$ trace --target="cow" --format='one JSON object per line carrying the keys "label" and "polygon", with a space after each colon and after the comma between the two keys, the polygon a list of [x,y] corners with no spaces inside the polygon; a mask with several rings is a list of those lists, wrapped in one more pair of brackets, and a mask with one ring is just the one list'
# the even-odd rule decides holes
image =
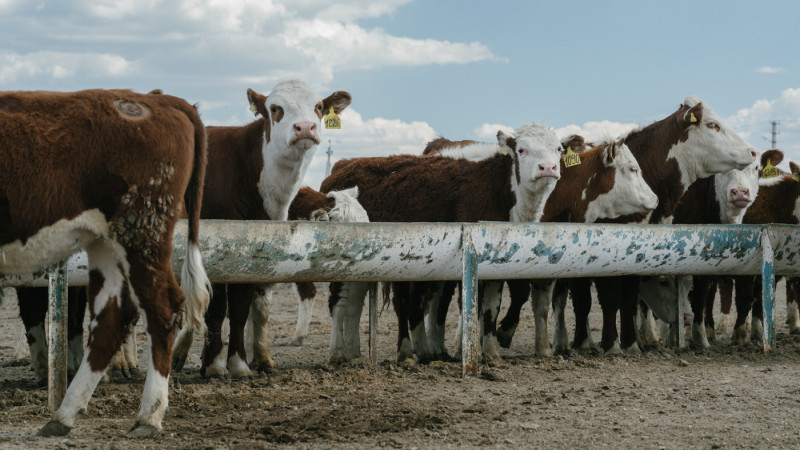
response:
{"label": "cow", "polygon": [[[760,166],[755,162],[743,170],[733,170],[717,175],[696,180],[687,190],[682,197],[674,212],[674,221],[683,224],[741,224],[746,211],[757,197],[759,189],[759,180]],[[692,289],[682,289],[682,295],[687,295],[693,316],[691,328],[692,344],[700,348],[707,348],[709,333],[705,325],[705,312],[707,297],[716,293],[716,276],[695,276],[691,279],[679,277],[678,283],[691,283]],[[654,291],[642,288],[640,292],[642,299],[656,312],[662,310],[660,303],[675,305],[674,288],[663,290],[670,293],[658,301],[652,297]],[[770,160],[777,165],[784,155],[776,149],[761,154],[761,168]],[[656,314],[662,321],[674,324],[677,311],[670,310],[667,314]]]}
{"label": "cow", "polygon": [[[140,410],[128,437],[148,436],[160,432],[168,403],[168,382],[174,333],[185,322],[200,327],[210,288],[198,245],[198,230],[206,161],[206,133],[195,107],[173,96],[138,94],[128,90],[88,90],[75,92],[17,91],[0,93],[0,276],[34,273],[50,266],[80,250],[87,251],[89,265],[90,328],[87,349],[61,403],[49,423],[38,432],[43,436],[64,436],[73,428],[76,416],[86,409],[92,394],[112,358],[129,332],[138,308],[145,319],[151,354]],[[179,287],[170,264],[173,229],[184,208],[189,219],[187,248]]]}
{"label": "cow", "polygon": [[[295,80],[278,83],[267,96],[248,88],[247,95],[251,108],[259,118],[244,126],[208,126],[208,166],[202,212],[203,219],[256,220],[287,220],[291,203],[297,194],[320,139],[321,119],[332,110],[338,115],[351,103],[351,94],[339,90],[321,99],[305,82]],[[276,365],[271,356],[266,330],[270,285],[236,284],[214,286],[214,294],[205,317],[207,332],[201,360],[201,373],[205,376],[223,376],[228,373],[235,377],[247,377],[252,375],[245,352],[244,331],[252,302],[261,306],[253,319],[255,336],[253,366],[257,371],[267,371]],[[184,327],[176,340],[172,366],[179,371],[183,367],[192,341],[193,329]],[[222,354],[221,326],[227,312],[230,322],[230,338],[227,359]]]}
{"label": "cow", "polygon": [[[790,162],[791,174],[782,175],[762,181],[758,195],[753,204],[746,212],[743,220],[743,224],[759,224],[772,223],[795,224],[800,223],[800,181],[800,166],[794,162]],[[736,317],[731,342],[736,345],[743,345],[748,341],[746,320],[752,308],[752,318],[750,332],[750,339],[754,341],[762,341],[763,321],[761,276],[734,276],[735,288]]]}
{"label": "cow", "polygon": [[[728,127],[708,105],[696,97],[688,96],[676,111],[667,117],[645,127],[631,131],[623,140],[640,164],[644,178],[659,198],[659,205],[645,221],[651,223],[671,223],[675,208],[686,189],[696,180],[734,169],[743,169],[756,160],[757,152]],[[637,341],[634,323],[639,295],[639,281],[636,276],[594,278],[603,314],[602,350],[607,353],[637,353],[641,351]],[[573,291],[573,305],[576,310],[588,314],[587,304],[591,303],[588,289],[582,289],[577,296]],[[573,347],[581,347],[587,338],[586,331],[577,327]],[[624,217],[601,222],[623,222],[639,221],[639,217]],[[617,334],[617,311],[620,311],[621,336]]]}
{"label": "cow", "polygon": [[[658,200],[655,194],[644,181],[637,161],[623,142],[610,140],[588,150],[577,152],[579,163],[568,166],[566,157],[561,160],[561,170],[564,175],[558,182],[553,192],[547,200],[541,222],[563,222],[592,223],[600,219],[638,213],[645,214],[656,208]],[[553,356],[547,329],[548,308],[553,302],[555,327],[554,350],[565,351],[568,343],[564,313],[566,302],[567,284],[566,280],[560,282],[539,280],[533,283],[523,280],[508,281],[511,298],[511,304],[497,331],[498,339],[503,347],[508,347],[518,324],[521,307],[531,295],[535,319],[536,353],[541,356]],[[571,135],[561,141],[564,147],[581,150],[585,145],[582,137]]]}

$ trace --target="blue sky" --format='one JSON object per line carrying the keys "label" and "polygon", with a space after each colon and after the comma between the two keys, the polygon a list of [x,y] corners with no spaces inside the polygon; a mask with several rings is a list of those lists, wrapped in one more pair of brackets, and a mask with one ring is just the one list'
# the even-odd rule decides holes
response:
{"label": "blue sky", "polygon": [[334,158],[421,152],[425,142],[439,134],[452,139],[492,139],[498,128],[509,129],[534,121],[550,125],[561,135],[579,131],[590,139],[617,135],[671,114],[687,94],[699,96],[759,151],[768,148],[769,120],[780,120],[778,146],[792,159],[800,162],[800,63],[798,58],[800,3],[792,1],[747,2],[743,1],[509,1],[305,0],[283,1],[257,0],[88,0],[65,2],[26,0],[0,0],[0,90],[123,88],[146,91],[157,87],[200,105],[203,120],[210,125],[242,125],[252,120],[245,94],[247,87],[266,94],[280,79],[301,78],[323,95],[340,88],[353,94],[353,105],[343,114],[343,130],[326,132],[306,181],[316,188],[323,177],[328,139],[332,142]]}

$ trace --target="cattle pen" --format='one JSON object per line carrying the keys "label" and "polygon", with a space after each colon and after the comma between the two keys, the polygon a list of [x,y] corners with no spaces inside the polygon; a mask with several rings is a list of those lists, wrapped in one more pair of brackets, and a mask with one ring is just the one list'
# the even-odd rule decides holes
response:
{"label": "cattle pen", "polygon": [[[774,318],[774,287],[776,275],[800,275],[800,227],[788,225],[644,225],[509,223],[336,223],[204,220],[201,226],[200,243],[209,278],[218,283],[317,281],[378,281],[463,280],[464,319],[462,374],[477,374],[477,363],[480,352],[478,317],[475,297],[478,280],[526,278],[558,278],[627,275],[763,275],[764,350],[768,351],[775,346]],[[78,256],[49,273],[5,278],[4,285],[50,285],[51,309],[48,315],[51,407],[58,405],[66,387],[66,315],[65,284],[84,285],[88,282],[85,257]],[[181,267],[185,244],[185,220],[176,227],[172,266]],[[370,294],[370,358],[377,360],[373,332],[377,318],[376,296]]]}

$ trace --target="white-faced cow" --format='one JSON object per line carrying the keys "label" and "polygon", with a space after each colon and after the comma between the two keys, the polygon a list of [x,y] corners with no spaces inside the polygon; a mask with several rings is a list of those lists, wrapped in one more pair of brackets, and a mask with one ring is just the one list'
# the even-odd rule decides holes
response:
{"label": "white-faced cow", "polygon": [[[759,191],[759,179],[760,165],[755,162],[743,170],[736,169],[710,177],[699,179],[688,188],[674,211],[674,222],[684,224],[740,224],[748,208],[756,198]],[[692,330],[692,345],[704,348],[709,346],[708,333],[704,324],[705,306],[708,296],[716,293],[716,276],[695,276],[693,277],[678,277],[678,283],[690,283],[691,288],[681,287],[679,300],[690,305],[693,313]],[[656,285],[654,277],[641,283],[640,296],[652,310],[654,315],[666,323],[676,326],[675,277],[660,277]],[[761,154],[761,166],[765,165],[768,159],[778,164],[783,157],[781,152],[774,150]],[[668,341],[674,344],[676,327],[673,326]]]}
{"label": "white-faced cow", "polygon": [[[286,220],[289,216],[289,208],[299,189],[320,140],[321,119],[332,109],[338,114],[350,104],[351,96],[347,92],[338,91],[325,98],[320,97],[305,83],[294,80],[278,83],[266,97],[249,89],[247,95],[252,108],[260,118],[245,126],[208,127],[208,166],[202,216],[207,219],[256,220]],[[268,319],[268,296],[272,285],[231,284],[214,286],[214,295],[206,315],[207,335],[201,363],[201,372],[205,375],[221,376],[230,371],[232,376],[242,377],[251,375],[245,352],[244,331],[252,302],[259,305],[257,316],[253,318],[255,336],[253,362],[254,368],[262,372],[274,366],[265,327]],[[179,370],[185,362],[192,339],[193,329],[184,328],[175,343],[174,367]],[[230,319],[230,341],[227,358],[222,356],[221,327],[227,311]]]}
{"label": "white-faced cow", "polygon": [[[659,198],[659,205],[648,218],[650,223],[670,223],[676,206],[687,188],[698,179],[735,169],[743,169],[752,163],[757,155],[754,149],[723,123],[721,119],[710,107],[695,97],[688,97],[673,114],[646,127],[632,131],[623,139],[640,164],[644,178]],[[637,277],[594,278],[603,314],[603,329],[601,347],[607,353],[640,351],[636,338],[634,319],[637,310],[639,283]],[[591,298],[585,296],[589,289],[584,289],[579,297],[573,293],[573,304],[591,303]],[[621,334],[618,339],[616,323],[618,310],[620,313]],[[577,336],[573,346],[580,346],[585,336]],[[620,218],[616,222],[629,222],[631,218]],[[576,310],[589,311],[584,307],[575,306]]]}
{"label": "white-faced cow", "polygon": [[[548,199],[541,222],[593,223],[602,219],[610,219],[629,214],[647,214],[658,206],[658,198],[644,180],[638,163],[623,141],[609,141],[591,149],[577,153],[580,163],[566,167],[565,158],[561,163],[563,176],[558,182],[554,191]],[[554,280],[543,286],[543,280],[535,281],[532,291],[530,285],[519,285],[518,280],[508,284],[512,302],[498,329],[498,335],[504,347],[508,347],[518,324],[521,307],[531,294],[535,320],[536,353],[541,356],[550,356],[554,351],[566,351],[569,345],[564,313],[570,280],[561,280],[553,286]],[[551,349],[547,326],[549,307],[552,300],[554,311],[554,345]],[[573,135],[562,141],[565,146],[578,149],[583,148],[583,139]]]}
{"label": "white-faced cow", "polygon": [[[563,150],[553,130],[533,123],[519,128],[514,138],[498,132],[499,144],[489,147],[493,156],[477,162],[440,157],[405,155],[345,160],[337,162],[328,178],[322,182],[322,192],[356,186],[360,188],[360,201],[373,221],[394,222],[445,222],[491,220],[498,221],[539,221],[545,202],[560,175],[559,160]],[[406,298],[407,289],[396,289],[393,301],[399,315],[406,310],[397,306],[411,300],[413,306],[408,318],[398,316],[400,333],[407,319],[411,326],[411,336],[398,335],[397,358],[402,361],[413,357],[412,347],[420,361],[431,360],[432,354],[427,342],[423,320],[424,315],[422,300]],[[337,304],[332,306],[332,311],[344,311],[337,316],[343,320],[346,313],[360,312],[361,308],[347,306],[353,303],[362,305],[366,289],[357,289],[344,295],[336,295]],[[358,325],[358,317],[353,317],[346,321],[351,327]],[[348,336],[357,336],[357,329],[343,332]],[[499,358],[499,355],[487,354],[487,359]],[[495,347],[484,343],[484,351]],[[335,329],[345,325],[333,323]],[[338,288],[332,283],[331,290]]]}
{"label": "white-faced cow", "polygon": [[[82,249],[88,253],[89,269],[90,326],[88,348],[55,416],[39,433],[46,436],[65,435],[73,426],[77,414],[85,409],[102,375],[129,331],[138,308],[142,313],[149,339],[151,357],[140,410],[130,436],[157,434],[168,405],[168,381],[174,332],[185,322],[200,327],[204,308],[209,296],[208,283],[197,244],[199,217],[206,160],[206,133],[196,109],[181,99],[164,95],[144,95],[125,90],[90,90],[71,93],[41,92],[4,92],[0,97],[0,275],[32,273],[44,269]],[[179,287],[170,264],[173,229],[184,204],[189,220],[187,252]]]}

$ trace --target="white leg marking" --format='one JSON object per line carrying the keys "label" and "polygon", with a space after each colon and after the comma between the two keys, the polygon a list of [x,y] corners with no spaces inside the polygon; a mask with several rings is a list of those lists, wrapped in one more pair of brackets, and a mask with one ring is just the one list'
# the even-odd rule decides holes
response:
{"label": "white leg marking", "polygon": [[61,405],[55,413],[53,419],[70,428],[74,426],[75,418],[78,413],[87,409],[90,398],[100,380],[106,371],[92,372],[88,362],[88,351],[84,357],[76,374],[69,386]]}
{"label": "white leg marking", "polygon": [[295,332],[291,342],[295,345],[301,346],[305,337],[307,337],[309,333],[309,327],[313,317],[313,309],[315,305],[315,298],[305,299],[299,297],[298,304],[298,314]]}
{"label": "white leg marking", "polygon": [[151,425],[160,431],[162,427],[161,423],[168,406],[168,378],[160,374],[155,368],[155,363],[153,359],[153,354],[151,337],[148,332],[148,345],[151,350],[151,359],[148,368],[142,398],[141,407],[136,420],[137,425]]}
{"label": "white leg marking", "polygon": [[758,343],[763,343],[763,325],[761,319],[756,318],[754,317],[751,322],[751,326],[750,335],[751,340]]}
{"label": "white leg marking", "polygon": [[702,348],[706,348],[710,347],[707,337],[705,326],[704,324],[698,324],[692,321],[691,330],[692,333],[691,338],[692,343],[697,347]]}
{"label": "white leg marking", "polygon": [[557,351],[566,352],[569,348],[569,341],[565,318],[565,309],[567,301],[567,292],[566,290],[560,295],[554,297],[553,302],[554,330],[554,349]]}
{"label": "white leg marking", "polygon": [[41,324],[37,324],[36,326],[32,327],[29,333],[35,341],[30,346],[31,360],[31,364],[36,374],[38,380],[47,380],[48,374],[48,349],[44,326]]}
{"label": "white leg marking", "polygon": [[[15,353],[13,358],[16,360],[30,358],[31,354],[27,340],[26,331],[24,325],[22,327],[22,332],[19,337],[18,342],[15,348]],[[2,295],[2,289],[0,289],[0,295]]]}
{"label": "white leg marking", "polygon": [[789,329],[791,334],[796,334],[800,333],[800,310],[798,310],[798,302],[787,302],[787,321]]}
{"label": "white leg marking", "polygon": [[246,362],[241,359],[238,354],[234,354],[229,357],[227,361],[227,367],[230,373],[231,377],[238,378],[247,378],[253,376],[252,372],[248,366]]}
{"label": "white leg marking", "polygon": [[268,335],[267,330],[267,325],[269,314],[269,308],[273,292],[274,284],[267,284],[260,286],[264,291],[264,295],[260,295],[254,299],[251,306],[250,317],[252,317],[254,344],[253,353],[253,363],[260,369],[265,369],[268,367],[274,367],[274,363],[272,360]]}
{"label": "white leg marking", "polygon": [[555,280],[537,280],[532,283],[531,300],[535,321],[535,345],[536,353],[541,357],[549,357],[554,355],[550,345],[548,327],[548,319],[549,309],[555,284]]}

